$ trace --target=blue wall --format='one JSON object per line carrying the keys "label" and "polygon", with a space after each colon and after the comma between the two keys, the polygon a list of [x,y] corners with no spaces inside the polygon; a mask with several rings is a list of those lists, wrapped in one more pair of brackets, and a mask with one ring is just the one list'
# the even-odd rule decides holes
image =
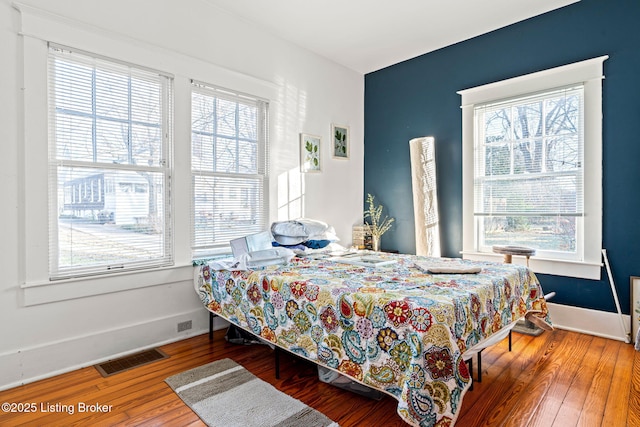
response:
{"label": "blue wall", "polygon": [[[414,224],[408,140],[420,136],[434,136],[436,140],[436,158],[441,228],[442,256],[459,257],[462,246],[462,171],[460,98],[456,91],[603,55],[610,55],[604,63],[603,104],[603,192],[604,196],[603,245],[607,250],[623,311],[630,313],[629,276],[640,276],[640,157],[640,0],[583,0],[574,4],[366,75],[365,80],[365,193],[372,193],[396,220],[394,227],[382,238],[382,248],[415,254]],[[556,276],[538,275],[546,292],[556,291],[555,303],[615,312],[615,306],[604,268],[601,282]]]}

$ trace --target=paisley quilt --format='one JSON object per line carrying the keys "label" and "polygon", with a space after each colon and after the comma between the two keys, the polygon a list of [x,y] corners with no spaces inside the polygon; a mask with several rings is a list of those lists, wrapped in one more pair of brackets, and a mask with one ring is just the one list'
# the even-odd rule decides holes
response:
{"label": "paisley quilt", "polygon": [[[535,275],[525,266],[392,254],[375,254],[396,262],[378,267],[364,267],[342,263],[329,259],[294,258],[289,264],[248,271],[215,270],[209,263],[198,267],[195,286],[203,303],[212,312],[280,347],[334,370],[368,386],[385,392],[398,400],[397,412],[404,421],[415,426],[454,425],[463,397],[471,383],[471,376],[463,357],[464,352],[525,315],[537,324],[552,328],[543,293]],[[475,274],[430,274],[425,267],[430,266],[479,267],[481,271]]]}

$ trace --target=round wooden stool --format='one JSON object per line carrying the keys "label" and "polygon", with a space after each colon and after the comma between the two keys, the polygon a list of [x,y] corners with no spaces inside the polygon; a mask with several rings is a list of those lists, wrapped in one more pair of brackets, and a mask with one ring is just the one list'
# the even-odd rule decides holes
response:
{"label": "round wooden stool", "polygon": [[526,262],[527,268],[529,265],[529,258],[535,254],[536,250],[532,248],[523,246],[515,246],[509,245],[505,246],[496,245],[492,246],[493,253],[503,254],[503,263],[512,263],[512,255],[522,256],[526,256]]}

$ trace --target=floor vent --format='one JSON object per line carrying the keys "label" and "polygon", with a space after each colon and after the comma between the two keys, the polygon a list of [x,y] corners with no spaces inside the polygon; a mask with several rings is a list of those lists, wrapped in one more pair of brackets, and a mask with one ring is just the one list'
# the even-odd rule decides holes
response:
{"label": "floor vent", "polygon": [[110,376],[122,372],[163,359],[170,357],[160,350],[155,348],[149,350],[129,355],[121,358],[108,361],[100,364],[94,365],[96,369],[100,372],[103,377]]}

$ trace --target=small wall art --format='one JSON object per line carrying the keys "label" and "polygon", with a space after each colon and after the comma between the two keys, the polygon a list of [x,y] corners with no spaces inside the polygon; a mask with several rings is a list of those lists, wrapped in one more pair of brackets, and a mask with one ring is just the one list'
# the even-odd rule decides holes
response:
{"label": "small wall art", "polygon": [[301,172],[321,172],[321,137],[304,133],[300,133]]}
{"label": "small wall art", "polygon": [[332,124],[331,128],[332,142],[332,157],[339,159],[349,159],[349,148],[350,142],[349,127],[347,126]]}

